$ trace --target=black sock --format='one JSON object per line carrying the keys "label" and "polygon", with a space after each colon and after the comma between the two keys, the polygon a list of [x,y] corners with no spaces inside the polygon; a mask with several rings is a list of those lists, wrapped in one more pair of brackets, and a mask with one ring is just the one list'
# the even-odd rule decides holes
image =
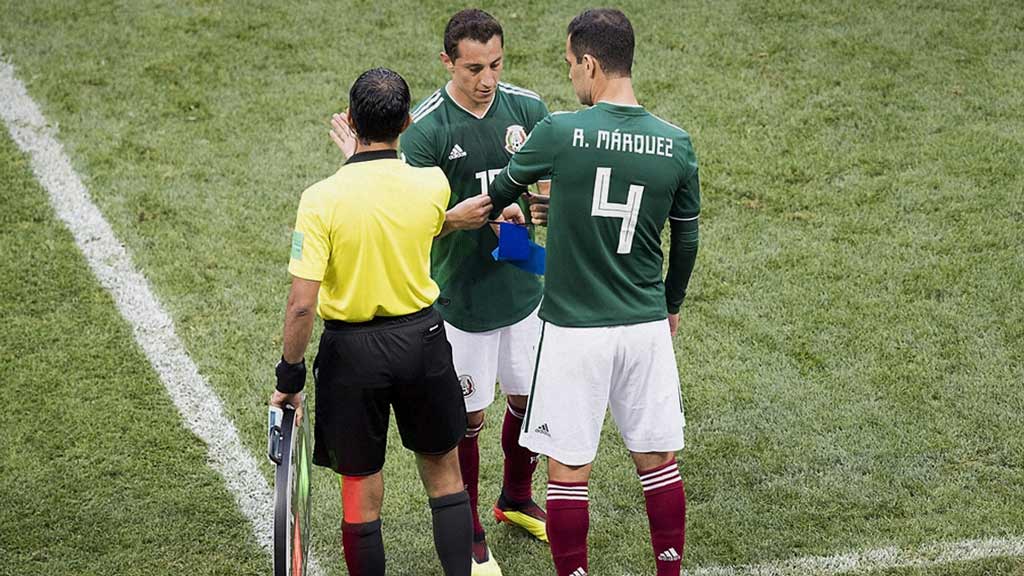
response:
{"label": "black sock", "polygon": [[354,524],[343,522],[342,527],[342,539],[345,562],[350,576],[383,576],[385,572],[385,561],[380,519],[371,522]]}
{"label": "black sock", "polygon": [[428,499],[432,512],[434,541],[436,550],[446,576],[470,576],[473,532],[473,527],[469,496],[466,491]]}

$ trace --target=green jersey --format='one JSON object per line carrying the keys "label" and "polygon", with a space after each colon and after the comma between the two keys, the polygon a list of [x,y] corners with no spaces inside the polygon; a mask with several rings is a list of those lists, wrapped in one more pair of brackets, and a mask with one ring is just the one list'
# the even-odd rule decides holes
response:
{"label": "green jersey", "polygon": [[[413,124],[401,135],[401,149],[407,163],[419,167],[440,167],[448,179],[452,191],[448,208],[470,197],[488,193],[491,182],[525,141],[533,127],[549,113],[536,93],[501,82],[484,117],[477,117],[456,103],[443,87],[413,109]],[[436,304],[445,320],[461,330],[472,332],[488,331],[513,324],[528,316],[541,301],[542,287],[539,277],[507,263],[495,261],[491,254],[497,245],[497,238],[489,225],[477,230],[457,230],[433,242],[431,272],[441,291]]]}
{"label": "green jersey", "polygon": [[700,208],[699,181],[696,158],[688,133],[639,107],[601,103],[575,113],[555,113],[541,121],[492,186],[495,208],[505,205],[525,186],[550,173],[552,179],[547,241],[547,268],[541,318],[556,325],[574,327],[621,325],[665,319],[667,313],[660,235],[668,218],[696,223]]}

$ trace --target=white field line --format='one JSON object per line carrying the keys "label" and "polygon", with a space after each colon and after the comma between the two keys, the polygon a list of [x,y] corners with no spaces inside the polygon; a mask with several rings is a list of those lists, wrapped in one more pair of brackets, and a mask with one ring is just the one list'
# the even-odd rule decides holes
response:
{"label": "white field line", "polygon": [[[30,156],[33,173],[48,192],[57,216],[64,221],[101,284],[111,293],[120,312],[131,325],[133,333],[191,431],[207,444],[210,465],[222,476],[244,515],[249,519],[259,543],[269,551],[272,545],[272,496],[253,456],[242,446],[234,426],[225,415],[219,399],[202,376],[177,337],[171,319],[150,290],[146,279],[134,268],[129,255],[95,205],[56,138],[56,129],[48,124],[9,64],[0,57],[0,115],[18,146]],[[939,543],[912,550],[885,548],[831,556],[812,556],[744,566],[705,567],[685,571],[690,576],[821,576],[905,567],[920,567],[1001,557],[1024,557],[1024,538],[1009,538]],[[315,561],[311,561],[311,575],[323,574]]]}
{"label": "white field line", "polygon": [[[190,430],[207,444],[209,465],[221,475],[242,512],[250,522],[259,544],[268,551],[272,550],[272,493],[255,459],[242,444],[235,427],[225,414],[219,398],[200,373],[176,335],[171,319],[151,290],[146,279],[134,266],[130,256],[90,197],[56,137],[57,129],[48,123],[15,74],[14,69],[0,54],[0,113],[14,141],[30,157],[33,174],[47,191],[54,210],[70,231],[93,272],[103,287],[110,292],[119,311],[131,326],[135,338],[160,378],[173,402]],[[311,574],[322,573],[314,561]]]}
{"label": "white field line", "polygon": [[921,568],[958,562],[966,562],[1001,557],[1024,557],[1024,539],[1018,538],[1001,539],[971,540],[932,544],[911,550],[895,548],[884,548],[831,556],[813,556],[735,567],[709,567],[686,570],[687,576],[830,576],[847,573],[864,572],[898,568]]}

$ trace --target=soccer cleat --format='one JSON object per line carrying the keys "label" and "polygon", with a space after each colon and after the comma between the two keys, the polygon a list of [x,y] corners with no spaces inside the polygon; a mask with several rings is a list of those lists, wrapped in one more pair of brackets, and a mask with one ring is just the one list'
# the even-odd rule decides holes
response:
{"label": "soccer cleat", "polygon": [[474,537],[472,549],[472,557],[471,576],[502,576],[502,572],[499,566],[491,554],[487,545],[485,538],[481,537],[479,541]]}
{"label": "soccer cleat", "polygon": [[495,519],[499,522],[503,522],[521,527],[540,541],[547,543],[546,523],[547,513],[531,499],[524,504],[513,504],[506,499],[503,492],[499,497],[493,509]]}

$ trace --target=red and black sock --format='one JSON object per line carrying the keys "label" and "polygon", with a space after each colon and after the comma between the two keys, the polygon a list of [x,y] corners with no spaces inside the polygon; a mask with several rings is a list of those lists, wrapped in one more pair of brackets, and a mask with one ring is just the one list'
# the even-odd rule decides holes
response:
{"label": "red and black sock", "polygon": [[372,522],[352,524],[343,521],[342,528],[342,540],[345,563],[351,576],[383,576],[385,572],[385,561],[383,544],[381,532],[381,521],[378,519]]}
{"label": "red and black sock", "polygon": [[685,522],[686,504],[684,487],[676,461],[672,461],[661,466],[638,473],[643,488],[650,527],[651,539],[657,566],[657,576],[676,576],[680,574],[685,541]]}
{"label": "red and black sock", "polygon": [[573,483],[549,481],[546,504],[547,510],[547,533],[556,570],[557,576],[586,576],[588,568],[587,539],[589,528],[588,488],[585,482]]}
{"label": "red and black sock", "polygon": [[501,442],[504,454],[504,469],[503,492],[506,499],[513,504],[523,504],[529,502],[532,498],[532,478],[537,465],[537,454],[520,445],[519,440],[524,414],[508,403],[502,429]]}
{"label": "red and black sock", "polygon": [[478,501],[479,467],[480,460],[479,453],[478,436],[483,427],[483,422],[478,427],[468,428],[465,436],[459,445],[458,450],[459,464],[464,485],[469,496],[472,516],[474,535],[482,537],[484,530],[480,521],[477,508]]}

